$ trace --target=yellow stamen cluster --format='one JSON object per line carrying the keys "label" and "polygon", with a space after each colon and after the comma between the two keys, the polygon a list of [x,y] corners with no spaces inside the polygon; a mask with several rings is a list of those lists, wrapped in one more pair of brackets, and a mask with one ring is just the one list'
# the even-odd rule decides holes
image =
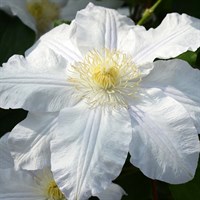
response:
{"label": "yellow stamen cluster", "polygon": [[49,29],[53,21],[59,18],[59,6],[55,3],[54,3],[49,0],[31,0],[27,1],[27,8],[31,15],[35,18],[37,26],[38,31],[41,33],[43,33]]}
{"label": "yellow stamen cluster", "polygon": [[68,80],[73,84],[77,90],[77,96],[87,100],[87,101],[91,106],[102,105],[111,105],[115,106],[122,105],[127,105],[127,96],[134,96],[137,91],[138,86],[141,80],[140,72],[136,65],[133,63],[132,58],[120,52],[115,50],[111,51],[107,49],[103,49],[102,51],[92,51],[87,54],[82,62],[75,63],[71,68],[70,73],[71,74]]}
{"label": "yellow stamen cluster", "polygon": [[105,89],[105,90],[108,89],[113,88],[116,83],[118,78],[119,72],[119,70],[113,66],[109,67],[103,66],[96,66],[92,71],[92,78],[96,84],[97,84],[101,87]]}
{"label": "yellow stamen cluster", "polygon": [[48,199],[53,200],[64,200],[65,198],[64,196],[58,187],[54,180],[52,180],[49,184],[47,189],[47,193]]}

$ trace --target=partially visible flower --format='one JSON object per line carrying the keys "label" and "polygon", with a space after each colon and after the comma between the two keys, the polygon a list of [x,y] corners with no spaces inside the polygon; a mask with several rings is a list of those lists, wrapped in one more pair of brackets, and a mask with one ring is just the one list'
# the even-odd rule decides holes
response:
{"label": "partially visible flower", "polygon": [[52,174],[49,169],[35,171],[33,172],[20,170],[16,170],[12,168],[10,169],[0,169],[0,199],[4,199],[7,200],[12,197],[13,200],[29,199],[30,200],[67,200],[59,189],[54,180]]}
{"label": "partially visible flower", "polygon": [[7,13],[11,15],[19,17],[22,22],[29,27],[40,34],[41,34],[47,31],[51,28],[52,28],[52,22],[57,19],[58,19],[60,15],[60,11],[61,7],[65,5],[67,2],[67,0],[58,0],[60,1],[52,0],[0,0],[0,9],[4,10]]}
{"label": "partially visible flower", "polygon": [[8,137],[9,133],[6,133],[0,140],[0,186],[1,184],[0,191],[0,199],[3,200],[3,199],[7,200],[11,198],[15,200],[27,199],[32,200],[65,200],[64,196],[57,186],[54,180],[51,172],[49,168],[47,168],[40,170],[32,171],[20,170],[16,170],[14,166],[13,159],[11,156],[7,142]]}
{"label": "partially visible flower", "polygon": [[189,49],[195,51],[200,45],[200,21],[187,15],[169,14],[157,28],[146,31],[144,27],[135,26],[129,18],[118,14],[115,10],[107,9],[89,4],[86,9],[79,12],[70,26],[63,24],[46,34],[26,53],[26,57],[15,55],[0,69],[0,105],[5,108],[23,108],[30,111],[29,117],[15,127],[9,137],[8,141],[11,152],[15,159],[15,164],[26,169],[36,169],[42,167],[40,163],[46,152],[51,153],[51,168],[54,177],[61,191],[70,199],[86,200],[91,195],[95,196],[105,189],[119,174],[129,151],[131,155],[131,163],[140,168],[145,175],[153,179],[157,179],[171,183],[182,183],[192,179],[195,173],[199,154],[199,141],[197,133],[200,129],[200,94],[198,86],[200,82],[200,72],[191,68],[186,62],[180,60],[158,61],[152,63],[155,58],[169,58],[174,57]]}
{"label": "partially visible flower", "polygon": [[[52,173],[48,167],[40,170],[30,171],[22,170],[18,170],[14,169],[12,158],[10,154],[9,149],[7,144],[7,140],[9,133],[6,133],[0,140],[0,200],[7,200],[12,198],[14,200],[20,200],[24,199],[29,200],[66,200],[65,196],[58,187],[53,177]],[[107,189],[98,195],[100,200],[120,200],[125,193],[123,189],[119,186],[115,184],[111,184]],[[64,181],[67,182],[67,180]]]}
{"label": "partially visible flower", "polygon": [[123,1],[119,0],[104,0],[100,1],[96,0],[0,0],[0,9],[4,10],[6,12],[11,15],[18,16],[23,23],[32,29],[40,34],[47,32],[48,30],[52,28],[53,22],[53,21],[58,19],[69,20],[73,20],[78,10],[82,9],[90,2],[110,8],[118,8],[122,5]]}

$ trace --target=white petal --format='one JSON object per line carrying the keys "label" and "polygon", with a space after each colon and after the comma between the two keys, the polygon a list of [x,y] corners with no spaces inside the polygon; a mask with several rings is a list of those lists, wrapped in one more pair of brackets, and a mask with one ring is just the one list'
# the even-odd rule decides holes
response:
{"label": "white petal", "polygon": [[94,49],[101,50],[104,48],[113,49],[117,49],[119,45],[124,39],[130,31],[130,27],[134,25],[131,19],[125,16],[121,15],[115,10],[110,9],[106,9],[102,7],[94,6],[91,2],[85,9],[78,12],[75,19],[74,23],[77,25],[75,34],[76,36],[78,46],[81,52],[85,55],[89,51]]}
{"label": "white petal", "polygon": [[194,69],[186,62],[181,60],[177,60],[162,61],[158,61],[154,63],[154,68],[148,76],[143,79],[142,86],[146,88],[152,87],[161,89],[165,94],[173,98],[184,106],[190,115],[193,120],[196,127],[200,134],[200,87],[199,89],[200,81],[200,72],[198,69]]}
{"label": "white petal", "polygon": [[29,113],[26,119],[17,125],[12,131],[9,136],[8,141],[9,147],[11,151],[12,156],[14,157],[15,165],[17,168],[21,168],[31,170],[40,169],[47,166],[50,166],[50,139],[52,138],[54,129],[56,128],[57,113],[50,113],[43,115],[41,114]]}
{"label": "white petal", "polygon": [[7,141],[9,133],[5,134],[5,135],[1,137],[0,142],[0,169],[13,168],[14,166],[13,158],[12,157],[10,153],[10,150],[9,150]]}
{"label": "white petal", "polygon": [[22,56],[18,56],[16,55],[10,58],[8,62],[3,65],[3,68],[0,68],[0,106],[4,108],[24,108],[25,110],[34,111],[32,112],[39,111],[41,112],[46,111],[57,111],[66,106],[70,104],[70,99],[72,92],[71,88],[67,82],[65,67],[66,67],[63,58],[57,55],[50,50],[48,50],[48,53],[41,55],[39,59],[43,64],[43,58],[45,61],[45,55],[50,53],[51,57],[50,63],[44,66],[38,65],[39,61],[36,60],[36,66],[33,62],[29,62]]}
{"label": "white petal", "polygon": [[3,200],[20,200],[24,199],[29,200],[45,200],[45,198],[41,195],[36,192],[37,185],[35,181],[32,176],[30,176],[27,172],[23,171],[16,171],[12,169],[0,169],[0,186],[1,184],[0,191],[0,199]]}
{"label": "white petal", "polygon": [[139,65],[149,62],[151,62],[156,58],[163,58],[167,59],[168,58],[175,57],[180,54],[188,50],[195,51],[200,45],[200,20],[189,16],[185,14],[180,15],[176,13],[172,13],[167,15],[160,25],[155,29],[150,28],[147,32],[143,27],[136,26],[134,30],[135,37],[132,43],[133,48],[133,53],[132,53],[135,63]]}
{"label": "white petal", "polygon": [[0,9],[4,10],[7,13],[11,15],[19,17],[22,22],[36,32],[37,32],[36,27],[35,21],[33,17],[31,16],[26,7],[26,1],[24,0],[0,0]]}
{"label": "white petal", "polygon": [[90,2],[95,4],[96,5],[102,6],[110,8],[115,8],[115,9],[120,7],[123,3],[121,0],[108,0],[110,1],[104,0],[99,1],[97,0],[68,0],[68,2],[65,7],[62,8],[61,13],[61,18],[63,19],[70,20],[70,21],[74,19],[77,12],[78,11],[86,7],[86,5]]}
{"label": "white petal", "polygon": [[131,160],[132,164],[139,168],[147,176],[151,178],[160,180],[174,184],[183,183],[191,180],[194,176],[198,160],[200,148],[198,136],[196,130],[190,117],[183,106],[171,98],[166,96],[158,89],[149,89],[143,98],[143,102],[141,104],[131,107],[130,114],[132,117],[133,137],[130,146]]}
{"label": "white petal", "polygon": [[99,194],[98,195],[99,199],[102,200],[121,200],[122,196],[126,194],[125,192],[119,185],[115,184],[111,184],[106,190]]}
{"label": "white petal", "polygon": [[72,22],[71,26],[67,25],[68,24],[63,24],[53,29],[47,33],[43,35],[35,45],[26,52],[26,55],[28,55],[34,59],[35,56],[35,60],[42,57],[40,54],[41,50],[40,51],[40,46],[43,46],[54,51],[57,55],[61,55],[62,57],[66,59],[67,62],[70,62],[82,60],[82,58],[81,54],[75,44],[74,45],[75,41],[73,41],[72,36],[75,28],[73,24]]}
{"label": "white petal", "polygon": [[58,133],[55,138],[51,142],[51,163],[53,175],[59,187],[68,199],[77,199],[81,200],[86,199],[92,195],[94,196],[106,189],[113,179],[115,179],[119,174],[127,156],[130,140],[131,142],[131,130],[130,117],[126,109],[121,109],[120,111],[114,110],[110,110],[110,111],[99,108],[94,109],[90,109],[85,106],[81,106],[77,107],[64,109],[59,116],[58,127]]}

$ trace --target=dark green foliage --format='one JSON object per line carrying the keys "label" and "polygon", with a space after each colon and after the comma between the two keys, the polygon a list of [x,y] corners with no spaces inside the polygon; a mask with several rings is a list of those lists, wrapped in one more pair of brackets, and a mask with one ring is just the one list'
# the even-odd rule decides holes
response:
{"label": "dark green foliage", "polygon": [[200,198],[200,162],[196,172],[195,178],[191,181],[187,183],[178,185],[170,185],[169,187],[171,191],[172,195],[173,196],[175,200],[199,200]]}
{"label": "dark green foliage", "polygon": [[0,65],[8,60],[8,58],[15,54],[22,54],[30,47],[31,47],[35,40],[35,33],[21,22],[17,17],[12,17],[8,15],[1,11],[0,12]]}

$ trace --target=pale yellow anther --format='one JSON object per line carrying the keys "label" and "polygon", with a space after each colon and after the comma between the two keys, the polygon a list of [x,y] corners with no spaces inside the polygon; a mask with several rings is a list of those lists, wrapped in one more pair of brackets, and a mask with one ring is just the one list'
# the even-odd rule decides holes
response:
{"label": "pale yellow anther", "polygon": [[65,197],[64,196],[58,187],[54,180],[52,180],[49,184],[47,188],[47,193],[48,199],[53,200],[65,200]]}
{"label": "pale yellow anther", "polygon": [[58,4],[54,3],[49,0],[30,0],[28,1],[27,2],[27,8],[31,15],[35,18],[37,26],[38,31],[41,33],[43,33],[49,29],[52,22],[57,19],[59,18],[59,8]]}
{"label": "pale yellow anther", "polygon": [[106,89],[110,89],[116,85],[118,79],[119,71],[116,67],[112,66],[107,67],[103,66],[97,66],[93,69],[92,70],[92,78],[96,84],[100,86],[102,88],[106,90]]}

